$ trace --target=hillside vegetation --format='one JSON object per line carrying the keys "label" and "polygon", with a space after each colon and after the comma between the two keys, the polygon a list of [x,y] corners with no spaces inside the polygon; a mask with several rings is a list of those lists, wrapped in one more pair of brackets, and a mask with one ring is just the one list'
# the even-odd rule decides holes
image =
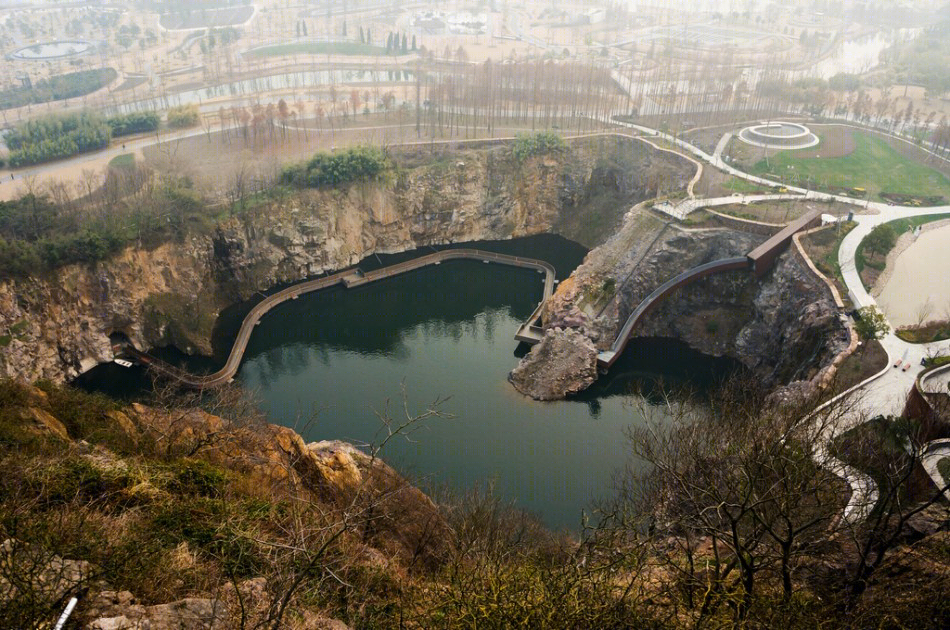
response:
{"label": "hillside vegetation", "polygon": [[760,397],[745,385],[742,401],[733,395],[681,416],[675,430],[656,427],[631,432],[632,451],[653,464],[653,471],[624,478],[617,499],[594,512],[587,528],[572,534],[553,534],[533,519],[478,491],[432,501],[378,459],[387,440],[441,415],[438,401],[403,419],[387,418],[390,437],[364,451],[336,441],[305,444],[295,432],[268,424],[240,392],[232,389],[185,399],[159,389],[148,405],[126,405],[64,387],[0,381],[0,531],[5,541],[0,569],[0,626],[46,628],[72,595],[80,598],[73,628],[123,617],[156,630],[186,627],[314,628],[334,617],[354,628],[791,628],[944,627],[950,616],[950,533],[934,533],[947,519],[946,509],[893,503],[888,491],[882,498],[883,520],[845,533],[837,519],[843,495],[834,478],[813,465],[806,435],[791,437],[787,419],[748,405]]}

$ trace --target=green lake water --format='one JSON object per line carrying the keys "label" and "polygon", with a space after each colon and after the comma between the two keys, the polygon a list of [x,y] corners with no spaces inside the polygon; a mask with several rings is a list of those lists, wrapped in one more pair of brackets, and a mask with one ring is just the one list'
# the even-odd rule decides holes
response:
{"label": "green lake water", "polygon": [[[688,385],[700,392],[735,369],[734,362],[697,355],[676,341],[649,339],[632,342],[622,359],[588,391],[571,400],[542,403],[521,396],[506,379],[525,349],[512,340],[516,329],[541,299],[542,275],[528,270],[459,259],[355,289],[334,288],[283,304],[264,317],[251,339],[236,380],[257,394],[271,421],[296,428],[307,441],[340,439],[356,443],[378,442],[381,423],[377,415],[387,410],[397,422],[404,417],[403,390],[410,413],[422,411],[437,398],[446,399],[440,408],[454,418],[432,418],[417,426],[409,438],[389,442],[382,457],[424,488],[446,487],[459,491],[492,484],[497,495],[541,516],[550,527],[578,528],[581,514],[596,498],[610,496],[614,474],[629,460],[623,431],[643,421],[639,409],[658,385]],[[467,246],[544,259],[555,265],[562,279],[583,260],[584,248],[556,236],[542,236],[505,242],[471,243]],[[240,321],[250,304],[226,310],[217,329],[215,359],[187,359],[166,351],[163,356],[201,371],[221,365]],[[81,386],[120,393],[133,390],[142,373],[107,365],[83,376]],[[403,255],[374,257],[360,265],[364,270],[431,251],[427,249]]]}

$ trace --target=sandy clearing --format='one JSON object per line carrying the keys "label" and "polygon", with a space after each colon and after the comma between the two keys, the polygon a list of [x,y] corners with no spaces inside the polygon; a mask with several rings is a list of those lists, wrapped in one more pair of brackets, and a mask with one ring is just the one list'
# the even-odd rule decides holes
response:
{"label": "sandy clearing", "polygon": [[893,272],[882,290],[878,301],[892,324],[897,327],[917,324],[922,312],[925,320],[943,319],[950,316],[950,257],[946,254],[950,246],[950,223],[939,228],[923,232],[895,261]]}

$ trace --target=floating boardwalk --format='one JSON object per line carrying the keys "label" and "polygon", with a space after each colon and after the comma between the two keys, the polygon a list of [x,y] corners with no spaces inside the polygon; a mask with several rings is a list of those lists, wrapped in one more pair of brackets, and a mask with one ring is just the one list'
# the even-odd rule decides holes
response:
{"label": "floating boardwalk", "polygon": [[267,297],[252,308],[243,321],[225,365],[217,372],[206,375],[195,375],[180,369],[133,348],[128,349],[129,354],[156,372],[185,386],[197,389],[213,388],[231,381],[238,370],[254,328],[265,314],[278,305],[303,295],[341,284],[348,288],[354,288],[449,260],[466,259],[532,269],[544,274],[544,285],[542,301],[528,320],[519,329],[515,339],[532,343],[540,341],[541,328],[537,325],[544,302],[553,294],[556,273],[554,267],[545,261],[490,252],[474,249],[448,249],[376,270],[365,272],[358,268],[345,270],[328,276],[293,285]]}

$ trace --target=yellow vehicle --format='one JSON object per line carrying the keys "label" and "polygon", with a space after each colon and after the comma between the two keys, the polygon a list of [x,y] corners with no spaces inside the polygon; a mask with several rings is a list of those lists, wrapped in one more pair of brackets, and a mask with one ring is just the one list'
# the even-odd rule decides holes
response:
{"label": "yellow vehicle", "polygon": [[851,189],[853,190],[852,191],[856,193],[862,194],[866,193],[866,189],[864,188],[859,187],[855,187]]}
{"label": "yellow vehicle", "polygon": [[785,187],[780,187],[777,189],[778,193],[787,193],[788,191],[789,190]]}

